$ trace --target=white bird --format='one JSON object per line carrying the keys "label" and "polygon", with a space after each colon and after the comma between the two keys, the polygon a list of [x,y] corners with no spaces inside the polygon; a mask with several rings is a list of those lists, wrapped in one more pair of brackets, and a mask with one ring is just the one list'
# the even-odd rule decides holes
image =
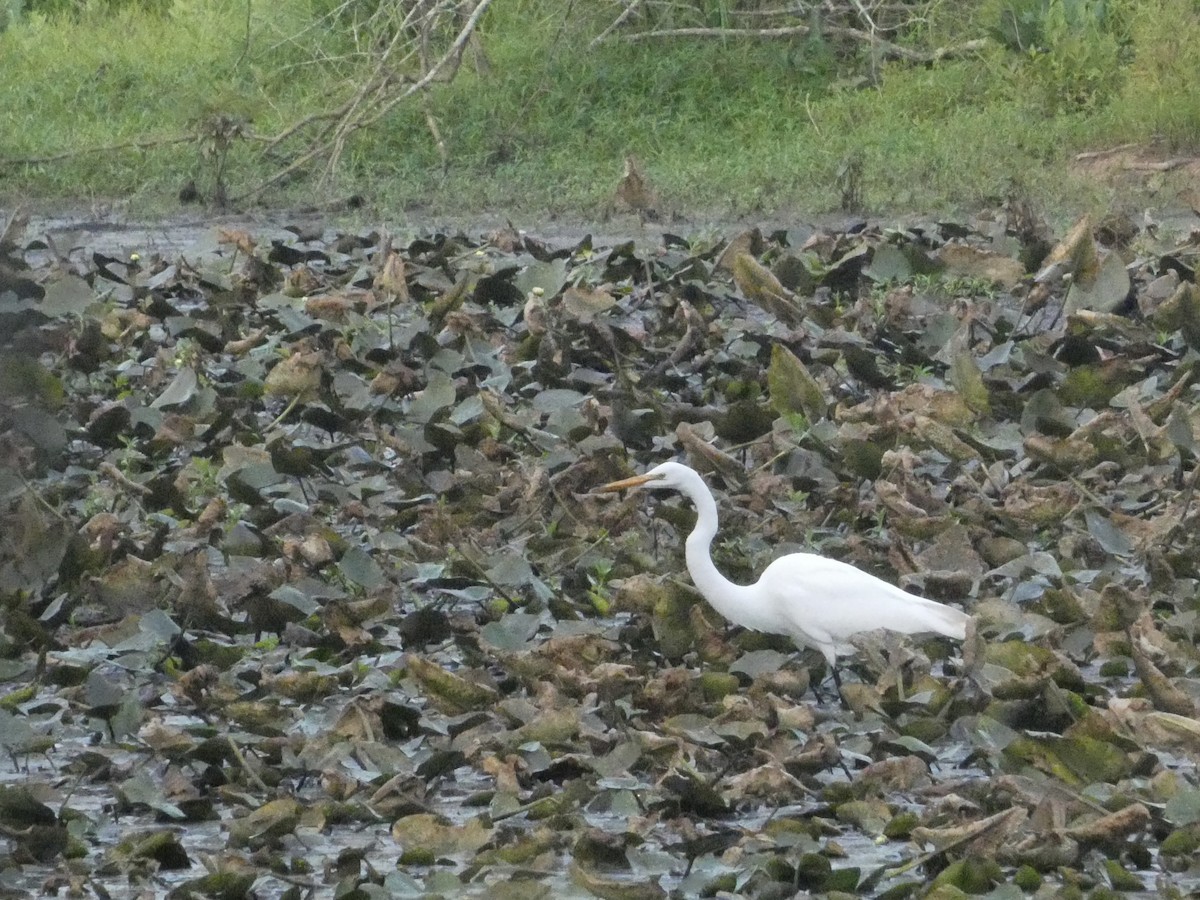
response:
{"label": "white bird", "polygon": [[790,636],[796,643],[818,650],[825,658],[837,683],[836,657],[854,652],[850,639],[857,634],[881,628],[905,634],[934,633],[958,640],[964,640],[970,616],[957,609],[907,592],[849,564],[810,553],[791,553],[773,561],[753,585],[737,585],[721,575],[711,559],[710,546],[719,526],[715,499],[698,472],[684,465],[666,461],[643,474],[601,486],[599,492],[613,492],[628,488],[673,489],[682,493],[697,507],[697,523],[685,542],[687,567],[694,585],[709,604],[730,622],[757,631]]}

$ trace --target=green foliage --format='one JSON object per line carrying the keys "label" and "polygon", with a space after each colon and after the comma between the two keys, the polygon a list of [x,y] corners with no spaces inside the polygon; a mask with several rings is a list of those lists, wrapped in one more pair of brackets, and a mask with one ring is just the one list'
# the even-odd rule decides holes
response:
{"label": "green foliage", "polygon": [[[320,90],[327,96],[330,88],[295,76],[296,67],[311,62],[311,48],[300,40],[278,41],[279,34],[295,31],[296,0],[257,10],[254,29],[261,36],[248,59],[239,63],[246,46],[244,4],[230,0],[207,3],[176,0],[167,18],[146,15],[132,6],[89,16],[53,19],[29,15],[0,35],[0,55],[7,63],[6,90],[0,93],[0,114],[9,124],[0,138],[0,157],[18,158],[139,140],[146,141],[199,133],[206,119],[220,113],[250,120],[255,131],[270,133],[306,106],[313,108]],[[182,180],[203,163],[200,145],[165,144],[134,153],[89,152],[60,165],[4,170],[12,191],[36,195],[65,195],[77,203],[101,185],[106,195],[174,196]],[[235,176],[245,164],[239,157]]]}
{"label": "green foliage", "polygon": [[64,17],[79,18],[94,14],[106,14],[117,10],[130,9],[158,16],[166,15],[175,0],[13,0],[15,5],[24,7],[24,12],[45,16],[49,18]]}
{"label": "green foliage", "polygon": [[1128,45],[1128,16],[1123,5],[1105,0],[991,0],[986,7],[993,37],[1011,50],[1023,54],[1026,59],[1022,74],[1045,108],[1051,112],[1098,106],[1106,102],[1121,85],[1123,52]]}
{"label": "green foliage", "polygon": [[1012,50],[1023,52],[1054,48],[1067,34],[1087,36],[1105,32],[1114,33],[1120,29],[1122,17],[1113,11],[1114,5],[1106,0],[989,0],[985,7],[985,14],[991,21],[989,27],[993,37]]}
{"label": "green foliage", "polygon": [[1193,89],[1200,81],[1200,10],[1192,0],[1157,0],[1138,6],[1131,18],[1130,29],[1133,57],[1122,93],[1115,104],[1114,119],[1123,122],[1132,133],[1147,133],[1163,138],[1174,146],[1183,146],[1200,139],[1200,95]]}
{"label": "green foliage", "polygon": [[992,20],[989,25],[990,35],[1011,50],[1024,53],[1037,47],[1042,41],[1042,19],[1048,5],[1047,0],[1011,0],[1011,2],[993,3],[988,11]]}
{"label": "green foliage", "polygon": [[608,615],[611,607],[611,589],[609,584],[613,571],[613,560],[602,558],[596,560],[587,575],[589,586],[587,590],[587,597],[594,610],[601,615]]}
{"label": "green foliage", "polygon": [[[871,212],[920,206],[930,211],[986,202],[1015,174],[1024,173],[1045,207],[1102,203],[1098,189],[1088,196],[1065,172],[1073,150],[1141,137],[1148,129],[1181,144],[1200,132],[1200,101],[1191,89],[1200,73],[1200,28],[1189,0],[993,0],[938,7],[921,39],[977,37],[984,21],[1008,44],[930,66],[877,61],[871,89],[846,78],[861,61],[815,36],[780,42],[736,39],[590,43],[612,21],[614,5],[510,0],[492,6],[455,82],[435,87],[425,102],[401,104],[376,125],[350,136],[331,193],[363,192],[386,207],[420,203],[438,210],[534,209],[588,216],[607,208],[628,153],[635,154],[668,210],[697,205],[718,216],[794,207],[817,212],[836,209],[857,187]],[[39,15],[26,14],[0,35],[8,88],[0,94],[0,117],[10,125],[0,139],[0,158],[20,158],[191,134],[197,142],[81,155],[65,162],[4,169],[9,195],[60,196],[77,203],[93,185],[107,194],[168,202],[189,177],[208,195],[213,161],[203,157],[200,136],[220,116],[246,125],[247,131],[227,146],[227,176],[233,196],[268,173],[281,157],[263,155],[258,141],[349,96],[372,31],[362,23],[395,13],[379,0],[287,0],[254,6],[247,35],[244,0],[174,0],[164,17],[142,12],[167,8],[164,0],[46,0]],[[715,0],[685,4],[650,4],[638,13],[641,29],[723,24],[734,4]],[[301,178],[270,202],[310,201],[311,183]],[[45,17],[51,4],[87,14]],[[856,162],[853,182],[837,175],[848,159]],[[435,122],[447,151],[444,159],[428,122]]]}
{"label": "green foliage", "polygon": [[19,21],[24,13],[24,5],[23,0],[0,0],[0,32],[2,32],[11,25]]}
{"label": "green foliage", "polygon": [[[1046,49],[1033,52],[1029,66],[1030,72],[1047,108],[1054,111],[1100,105],[1107,101],[1119,86],[1122,73],[1119,63],[1119,45],[1115,36],[1104,28],[1103,3],[1072,3],[1065,1],[1050,3],[1042,24]],[[1089,15],[1082,15],[1078,10],[1072,11],[1075,6],[1098,7]]]}

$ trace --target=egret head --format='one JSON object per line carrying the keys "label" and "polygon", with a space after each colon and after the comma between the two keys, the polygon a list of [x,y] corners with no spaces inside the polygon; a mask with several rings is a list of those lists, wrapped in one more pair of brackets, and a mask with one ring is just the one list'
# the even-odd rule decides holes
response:
{"label": "egret head", "polygon": [[686,466],[675,462],[665,462],[640,475],[606,484],[596,489],[599,492],[612,492],[633,488],[681,490],[690,478],[695,478],[695,473]]}

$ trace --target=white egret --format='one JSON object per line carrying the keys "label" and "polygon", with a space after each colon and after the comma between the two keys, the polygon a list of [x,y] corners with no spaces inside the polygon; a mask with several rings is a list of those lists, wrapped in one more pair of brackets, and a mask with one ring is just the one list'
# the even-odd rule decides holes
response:
{"label": "white egret", "polygon": [[818,650],[825,658],[837,682],[836,657],[854,652],[850,640],[855,634],[882,628],[905,634],[934,633],[963,641],[970,616],[957,609],[907,592],[849,564],[810,553],[791,553],[773,561],[753,585],[737,585],[721,575],[711,559],[710,546],[719,526],[715,499],[698,472],[684,465],[666,461],[643,474],[601,486],[599,492],[613,492],[628,488],[665,489],[677,490],[693,502],[698,514],[696,525],[686,541],[686,564],[694,585],[711,606],[731,622],[759,632],[788,635],[799,644]]}

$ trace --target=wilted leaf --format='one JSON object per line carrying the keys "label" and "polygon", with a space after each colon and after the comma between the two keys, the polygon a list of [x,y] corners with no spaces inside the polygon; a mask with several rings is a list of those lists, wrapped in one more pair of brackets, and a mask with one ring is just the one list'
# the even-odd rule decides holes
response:
{"label": "wilted leaf", "polygon": [[22,830],[31,826],[42,825],[52,825],[58,820],[51,809],[35,797],[28,787],[14,786],[0,786],[0,821],[9,829]]}
{"label": "wilted leaf", "polygon": [[161,786],[145,771],[139,771],[120,784],[119,789],[124,801],[129,804],[143,805],[171,819],[182,820],[186,818],[186,814],[174,803],[166,798]]}
{"label": "wilted leaf", "polygon": [[1128,272],[1122,259],[1116,252],[1110,252],[1104,258],[1093,278],[1089,279],[1079,278],[1071,286],[1064,305],[1064,312],[1069,314],[1078,310],[1088,310],[1103,313],[1111,312],[1119,308],[1129,296],[1131,285]]}
{"label": "wilted leaf", "polygon": [[1010,290],[1021,282],[1025,275],[1024,265],[1016,259],[968,245],[955,243],[943,245],[938,252],[937,257],[944,265],[947,274],[966,278],[982,279]]}
{"label": "wilted leaf", "polygon": [[741,253],[734,257],[732,270],[735,282],[745,297],[785,324],[793,327],[799,325],[803,319],[803,311],[793,296],[768,269],[747,253]]}
{"label": "wilted leaf", "polygon": [[1084,515],[1089,532],[1106,552],[1117,555],[1128,555],[1133,551],[1133,547],[1127,536],[1109,519],[1096,510],[1085,510]]}
{"label": "wilted leaf", "polygon": [[533,262],[517,275],[514,284],[523,296],[539,290],[542,296],[549,298],[556,296],[563,288],[567,279],[567,259],[560,258],[547,262]]}
{"label": "wilted leaf", "polygon": [[529,641],[536,634],[541,622],[541,616],[528,613],[507,613],[500,620],[488,623],[480,629],[480,636],[499,650],[519,650],[526,649]]}
{"label": "wilted leaf", "polygon": [[1173,445],[1179,450],[1195,454],[1197,445],[1194,430],[1187,409],[1177,401],[1172,407],[1167,420],[1167,434]]}
{"label": "wilted leaf", "polygon": [[185,367],[181,369],[168,387],[150,404],[151,408],[160,408],[183,405],[189,402],[195,394],[198,384],[197,376],[193,369]]}
{"label": "wilted leaf", "polygon": [[890,244],[882,244],[875,248],[870,264],[864,268],[863,275],[877,282],[904,281],[912,276],[912,268],[908,258],[901,249]]}
{"label": "wilted leaf", "polygon": [[36,407],[29,406],[13,409],[10,414],[13,426],[26,436],[38,449],[49,456],[56,456],[67,446],[68,438],[65,428],[59,419],[50,413]]}
{"label": "wilted leaf", "polygon": [[267,375],[264,384],[266,392],[271,395],[290,399],[297,398],[307,398],[315,392],[320,383],[323,355],[320,351],[294,353],[286,357],[274,366]]}
{"label": "wilted leaf", "polygon": [[428,423],[442,410],[451,406],[456,401],[456,393],[453,380],[450,375],[439,370],[435,370],[429,373],[429,379],[425,387],[414,396],[409,406],[409,414],[413,422]]}
{"label": "wilted leaf", "polygon": [[822,389],[801,361],[781,344],[773,344],[770,365],[768,372],[768,384],[772,406],[781,415],[800,412],[814,422],[824,417],[827,406]]}
{"label": "wilted leaf", "polygon": [[470,818],[459,826],[442,817],[432,814],[420,813],[399,818],[392,826],[392,837],[405,851],[420,850],[434,857],[475,853],[491,839],[492,829],[477,817]]}
{"label": "wilted leaf", "polygon": [[980,370],[973,355],[964,349],[954,355],[951,365],[951,380],[955,388],[962,396],[966,404],[972,411],[986,416],[990,411],[989,395]]}
{"label": "wilted leaf", "polygon": [[571,286],[564,291],[563,305],[567,312],[582,322],[589,322],[596,316],[611,308],[616,302],[615,298],[605,290],[590,288],[582,286]]}
{"label": "wilted leaf", "polygon": [[471,681],[415,654],[408,654],[405,658],[405,667],[429,695],[431,700],[451,714],[466,712],[487,707],[496,699],[497,693],[493,687]]}
{"label": "wilted leaf", "polygon": [[572,882],[585,890],[591,895],[608,900],[658,900],[667,896],[666,892],[658,883],[642,881],[633,882],[604,876],[585,868],[573,860],[570,871]]}
{"label": "wilted leaf", "polygon": [[95,300],[96,296],[93,290],[84,279],[72,274],[63,274],[46,284],[44,298],[37,308],[45,315],[54,318],[72,315],[82,315]]}
{"label": "wilted leaf", "polygon": [[1076,281],[1089,288],[1092,284],[1099,270],[1098,251],[1093,237],[1090,218],[1084,215],[1053,249],[1043,262],[1042,268],[1034,280],[1039,283],[1060,280],[1065,274],[1073,274]]}
{"label": "wilted leaf", "polygon": [[404,303],[409,300],[409,292],[407,282],[407,269],[403,258],[400,253],[392,251],[387,254],[381,269],[374,279],[374,286],[381,291],[394,297],[397,302]]}
{"label": "wilted leaf", "polygon": [[1090,737],[1062,738],[1054,736],[1037,737],[1025,736],[1016,739],[1006,747],[1004,754],[1013,760],[1032,765],[1072,786],[1080,787],[1099,782],[1114,784],[1127,774],[1131,767],[1130,761],[1125,753],[1108,742]]}
{"label": "wilted leaf", "polygon": [[1165,805],[1163,812],[1164,817],[1167,821],[1176,826],[1185,826],[1200,822],[1200,791],[1194,790],[1186,790],[1170,798]]}
{"label": "wilted leaf", "polygon": [[256,849],[275,845],[285,836],[291,833],[300,822],[302,811],[300,803],[291,796],[270,801],[241,818],[233,821],[229,827],[229,838],[232,846]]}
{"label": "wilted leaf", "polygon": [[368,590],[375,588],[386,582],[386,577],[382,569],[369,554],[362,547],[352,546],[346,550],[338,564],[339,571],[349,580]]}
{"label": "wilted leaf", "polygon": [[1085,845],[1103,844],[1108,845],[1121,841],[1131,834],[1141,833],[1151,821],[1151,815],[1147,807],[1139,803],[1131,803],[1118,810],[1083,824],[1072,827],[1067,832],[1070,837]]}
{"label": "wilted leaf", "polygon": [[138,835],[135,839],[123,841],[113,851],[113,855],[121,860],[146,861],[151,862],[157,867],[166,871],[188,869],[192,863],[176,833],[172,831],[160,830],[147,835]]}
{"label": "wilted leaf", "polygon": [[788,662],[788,655],[772,650],[758,650],[743,654],[737,661],[730,666],[729,672],[740,672],[754,679],[762,675],[776,672]]}

